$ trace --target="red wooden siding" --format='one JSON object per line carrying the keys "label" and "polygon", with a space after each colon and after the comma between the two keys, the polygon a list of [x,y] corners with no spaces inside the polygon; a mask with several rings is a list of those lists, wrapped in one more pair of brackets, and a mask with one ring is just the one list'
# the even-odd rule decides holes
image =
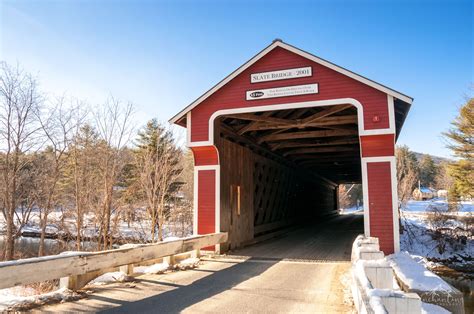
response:
{"label": "red wooden siding", "polygon": [[362,153],[362,157],[392,156],[394,156],[395,140],[395,134],[384,134],[381,135],[360,136],[360,140]]}
{"label": "red wooden siding", "polygon": [[390,162],[376,162],[367,164],[368,188],[369,206],[370,235],[379,238],[381,250],[386,254],[390,254],[394,252],[393,221],[391,174]]}
{"label": "red wooden siding", "polygon": [[[387,104],[387,95],[382,92],[335,71],[313,62],[303,57],[281,48],[277,47],[247,69],[192,110],[191,141],[208,141],[208,120],[216,110],[298,102],[342,98],[354,98],[363,104],[366,129],[389,128]],[[293,96],[249,101],[245,99],[246,91],[251,90],[305,84],[318,83],[319,94]],[[294,79],[250,84],[250,74],[252,73],[300,67],[312,66],[313,76]],[[378,116],[378,122],[373,121],[374,114]]]}
{"label": "red wooden siding", "polygon": [[216,175],[215,170],[198,170],[198,234],[206,234],[215,232],[215,209],[216,203],[215,205],[216,188],[215,190]]}
{"label": "red wooden siding", "polygon": [[203,146],[199,147],[191,147],[192,151],[193,151],[194,159],[195,166],[212,165],[218,165],[219,163],[218,154],[217,149],[213,146]]}

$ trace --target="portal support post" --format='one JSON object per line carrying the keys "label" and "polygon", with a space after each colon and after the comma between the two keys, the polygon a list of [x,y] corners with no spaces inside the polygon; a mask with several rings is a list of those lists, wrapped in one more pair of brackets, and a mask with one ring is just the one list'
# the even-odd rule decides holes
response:
{"label": "portal support post", "polygon": [[[191,147],[194,155],[195,166],[194,167],[194,193],[193,216],[193,235],[200,235],[220,232],[220,168],[217,149],[215,146],[200,146],[198,147]],[[217,253],[220,253],[220,245],[216,245],[212,247],[204,248],[202,250],[213,250]]]}
{"label": "portal support post", "polygon": [[379,238],[380,248],[386,254],[390,254],[399,251],[399,235],[397,182],[395,152],[395,134],[383,134],[381,135],[372,135],[360,136],[362,160],[362,179],[364,199],[364,225],[365,235]]}

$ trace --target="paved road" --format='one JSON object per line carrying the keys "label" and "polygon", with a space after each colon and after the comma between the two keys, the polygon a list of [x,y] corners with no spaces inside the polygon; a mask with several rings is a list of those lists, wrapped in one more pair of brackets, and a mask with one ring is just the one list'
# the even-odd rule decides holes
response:
{"label": "paved road", "polygon": [[66,312],[89,311],[100,311],[118,313],[174,313],[178,312],[193,313],[304,313],[344,313],[351,312],[352,308],[343,302],[343,287],[339,279],[349,270],[350,249],[351,244],[356,235],[362,231],[362,216],[343,216],[322,225],[297,230],[282,237],[234,252],[228,256],[210,260],[204,260],[198,269],[159,275],[147,275],[138,277],[138,281],[135,285],[117,284],[98,287],[95,292],[86,299],[42,308],[41,310]]}

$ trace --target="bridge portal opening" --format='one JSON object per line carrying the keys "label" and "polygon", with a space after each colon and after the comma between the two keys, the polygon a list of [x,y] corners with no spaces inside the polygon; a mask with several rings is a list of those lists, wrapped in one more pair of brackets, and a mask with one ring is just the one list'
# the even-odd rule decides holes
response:
{"label": "bridge portal opening", "polygon": [[[305,226],[310,228],[338,215],[338,185],[362,182],[360,146],[359,138],[357,108],[349,104],[336,105],[229,114],[218,117],[215,122],[214,141],[219,154],[220,170],[220,230],[229,232],[229,241],[224,249],[234,249],[271,236],[292,226]],[[359,230],[363,230],[361,221]]]}

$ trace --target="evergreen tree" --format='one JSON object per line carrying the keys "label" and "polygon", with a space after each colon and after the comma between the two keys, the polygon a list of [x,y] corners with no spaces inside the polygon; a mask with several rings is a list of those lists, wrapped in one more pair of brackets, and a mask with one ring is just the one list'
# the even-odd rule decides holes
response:
{"label": "evergreen tree", "polygon": [[448,139],[449,143],[448,147],[458,159],[457,161],[449,165],[449,173],[454,180],[453,187],[450,189],[451,199],[458,199],[461,197],[470,198],[474,198],[474,98],[470,98],[460,110],[459,114],[451,124],[452,128],[444,134]]}
{"label": "evergreen tree", "polygon": [[437,167],[434,162],[430,155],[424,155],[421,159],[419,163],[420,177],[421,185],[427,187],[434,187],[435,185],[435,179],[438,171]]}
{"label": "evergreen tree", "polygon": [[169,205],[179,188],[181,184],[178,179],[182,171],[181,164],[182,153],[180,149],[176,147],[171,131],[165,129],[156,119],[152,119],[146,125],[138,134],[136,145],[136,171],[140,186],[146,202],[147,210],[151,220],[151,233],[152,241],[156,241],[156,231],[158,231],[158,239],[163,240],[163,225],[169,213]]}

